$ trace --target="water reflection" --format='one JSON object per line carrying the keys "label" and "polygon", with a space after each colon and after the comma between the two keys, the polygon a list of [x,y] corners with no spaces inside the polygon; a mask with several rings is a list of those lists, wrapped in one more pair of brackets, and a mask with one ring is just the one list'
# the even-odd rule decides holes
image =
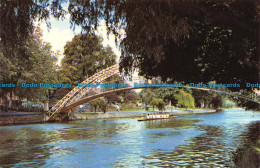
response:
{"label": "water reflection", "polygon": [[22,160],[24,166],[26,166],[35,165],[40,166],[45,164],[44,158],[45,159],[51,155],[50,151],[50,147],[45,146],[45,145],[48,141],[49,140],[44,137],[44,135],[43,131],[30,128],[22,128],[17,130],[10,129],[0,129],[0,164],[2,166],[7,165],[11,166],[21,162]]}
{"label": "water reflection", "polygon": [[[37,167],[42,166],[46,164],[46,159],[50,158],[51,155],[55,155],[55,157],[60,157],[70,155],[78,151],[73,147],[73,143],[67,144],[69,143],[62,144],[62,142],[73,141],[85,140],[103,138],[109,138],[113,136],[119,132],[123,131],[127,129],[127,124],[102,122],[93,126],[92,124],[86,123],[75,125],[71,125],[60,128],[60,124],[56,124],[58,129],[53,128],[50,132],[43,128],[53,125],[53,124],[42,126],[41,125],[41,129],[36,129],[32,127],[22,126],[7,127],[3,127],[0,131],[0,166],[5,166],[5,165],[9,167],[13,166],[18,167],[31,167],[29,166]],[[83,146],[90,144],[86,142]]]}
{"label": "water reflection", "polygon": [[200,126],[200,130],[206,131],[207,132],[190,140],[186,141],[186,143],[177,147],[174,151],[170,152],[160,152],[151,156],[145,158],[143,165],[156,166],[160,167],[167,166],[174,167],[178,166],[189,167],[230,167],[230,159],[227,153],[228,149],[225,148],[226,144],[222,140],[223,135],[223,131],[219,127],[209,126]]}
{"label": "water reflection", "polygon": [[251,124],[250,124],[247,131],[243,132],[241,135],[242,139],[242,143],[240,143],[240,145],[237,149],[237,150],[233,152],[233,161],[235,164],[237,168],[251,167],[252,168],[259,168],[260,166],[260,122],[255,122]]}
{"label": "water reflection", "polygon": [[91,127],[88,125],[77,125],[69,128],[61,129],[49,132],[46,133],[46,136],[49,137],[51,142],[64,141],[69,141],[74,140],[72,141],[78,140],[82,140],[96,138],[100,137],[104,138],[108,138],[113,136],[119,132],[120,132],[127,129],[127,124],[120,124],[112,123],[114,124],[106,123],[102,124],[96,124],[93,128],[93,124]]}
{"label": "water reflection", "polygon": [[170,119],[156,120],[146,121],[145,123],[145,127],[148,129],[154,129],[171,128],[177,128],[190,127],[195,123],[200,121],[200,120],[192,118],[188,120],[186,119]]}
{"label": "water reflection", "polygon": [[139,122],[135,119],[102,120],[80,121],[64,123],[27,125],[0,127],[0,166],[5,167],[84,167],[119,167],[236,167],[249,167],[260,166],[256,164],[244,165],[245,160],[255,163],[258,161],[255,156],[258,156],[255,149],[260,148],[259,135],[259,123],[251,125],[250,123],[260,118],[260,113],[255,113],[254,117],[249,113],[242,110],[229,110],[217,114],[192,116],[185,116],[173,119],[157,120],[153,121]]}

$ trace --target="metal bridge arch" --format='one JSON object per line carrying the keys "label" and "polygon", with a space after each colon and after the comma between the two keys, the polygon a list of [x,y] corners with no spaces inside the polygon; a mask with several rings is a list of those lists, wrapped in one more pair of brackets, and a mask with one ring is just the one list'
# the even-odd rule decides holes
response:
{"label": "metal bridge arch", "polygon": [[[67,106],[62,109],[61,108],[61,112],[64,112],[82,104],[83,104],[91,100],[96,99],[96,98],[105,96],[110,94],[113,93],[129,90],[140,89],[149,88],[147,87],[124,87],[126,88],[122,88],[105,92],[98,94],[94,95],[81,99],[78,101],[71,104]],[[209,89],[203,88],[198,88],[185,86],[180,88],[194,89],[208,91],[214,92],[222,94],[226,94],[227,95],[239,97],[247,100],[250,101],[260,104],[260,102],[250,99],[246,97],[232,94],[228,92],[221,91]]]}
{"label": "metal bridge arch", "polygon": [[[77,86],[72,90],[65,96],[47,112],[46,116],[46,120],[48,121],[53,120],[61,113],[61,109],[62,109],[66,106],[75,102],[82,98],[86,93],[93,89],[94,88],[88,87],[79,87]],[[95,83],[100,83],[106,79],[114,75],[119,73],[119,64],[116,64],[103,70],[86,79],[86,80],[82,82],[82,84]],[[61,119],[65,118],[67,115],[62,114],[63,116]]]}
{"label": "metal bridge arch", "polygon": [[[76,107],[93,99],[100,97],[102,97],[109,94],[122,91],[135,89],[148,88],[146,87],[127,87],[118,89],[96,94],[94,95],[83,98],[84,95],[88,92],[94,89],[92,88],[94,87],[79,87],[77,86],[72,90],[65,96],[47,112],[46,119],[47,121],[56,120],[57,118],[61,120],[69,116],[72,111],[71,109]],[[120,65],[116,64],[95,74],[89,78],[82,82],[82,84],[96,83],[100,83],[104,81],[106,79],[110,77],[119,73],[119,66]],[[210,89],[205,88],[201,88],[185,86],[182,88],[195,89],[214,92],[242,98],[247,100],[250,101],[260,104],[260,102],[257,101],[241,95],[236,95],[232,93],[228,92]]]}

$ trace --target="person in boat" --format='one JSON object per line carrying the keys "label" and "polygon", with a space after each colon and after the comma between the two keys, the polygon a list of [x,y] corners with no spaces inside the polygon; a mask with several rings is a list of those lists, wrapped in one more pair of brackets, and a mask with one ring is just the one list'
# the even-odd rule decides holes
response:
{"label": "person in boat", "polygon": [[156,115],[154,113],[153,115],[153,119],[156,119]]}
{"label": "person in boat", "polygon": [[146,118],[149,119],[151,118],[151,115],[149,114],[147,114]]}

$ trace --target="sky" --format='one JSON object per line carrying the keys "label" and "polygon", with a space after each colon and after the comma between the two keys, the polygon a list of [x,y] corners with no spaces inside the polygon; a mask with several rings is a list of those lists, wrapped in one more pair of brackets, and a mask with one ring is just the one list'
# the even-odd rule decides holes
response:
{"label": "sky", "polygon": [[[48,42],[51,44],[53,52],[54,51],[59,51],[60,55],[58,58],[58,64],[60,64],[61,60],[64,56],[63,54],[64,50],[64,45],[65,47],[66,42],[71,41],[75,35],[79,34],[81,32],[81,28],[77,26],[73,32],[72,27],[71,29],[69,19],[70,15],[68,14],[67,14],[64,20],[58,20],[52,17],[50,19],[51,27],[49,30],[45,22],[36,23],[36,24],[40,24],[40,26],[43,32],[43,41]],[[103,39],[103,43],[102,43],[104,47],[110,46],[114,52],[117,57],[117,63],[119,60],[119,58],[121,54],[118,48],[115,43],[115,36],[111,33],[108,37],[107,34],[107,30],[105,26],[105,22],[101,20],[101,23],[96,32],[96,34],[102,37]]]}

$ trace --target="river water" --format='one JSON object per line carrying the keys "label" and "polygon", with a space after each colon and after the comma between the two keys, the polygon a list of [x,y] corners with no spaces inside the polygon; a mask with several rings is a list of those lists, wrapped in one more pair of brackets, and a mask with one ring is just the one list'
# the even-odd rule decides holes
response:
{"label": "river water", "polygon": [[260,113],[241,109],[228,109],[214,114],[188,115],[179,117],[175,119],[170,119],[151,121],[138,122],[137,119],[122,119],[75,121],[65,123],[21,125],[13,126],[4,126],[0,127],[0,167],[56,167],[68,168],[75,167],[161,167],[234,167],[233,158],[234,154],[248,136],[245,136],[250,126],[260,119]]}

